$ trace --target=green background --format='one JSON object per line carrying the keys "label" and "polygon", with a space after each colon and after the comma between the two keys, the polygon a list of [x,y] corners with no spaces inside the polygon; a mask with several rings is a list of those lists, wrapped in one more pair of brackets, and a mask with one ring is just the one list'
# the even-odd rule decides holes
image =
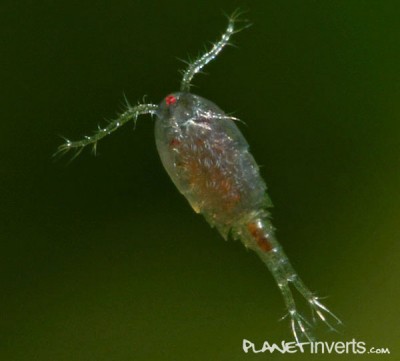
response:
{"label": "green background", "polygon": [[[312,355],[244,354],[241,347],[243,337],[255,342],[291,340],[287,321],[277,322],[285,312],[280,293],[266,267],[238,242],[226,242],[199,216],[194,213],[163,170],[154,143],[152,118],[142,116],[134,133],[131,123],[98,144],[99,157],[92,157],[88,151],[67,166],[68,157],[56,162],[50,157],[62,140],[59,134],[76,140],[122,109],[123,93],[133,104],[146,94],[149,102],[157,103],[168,93],[178,89],[183,63],[178,60],[196,56],[207,42],[216,40],[227,24],[222,11],[229,13],[241,5],[253,26],[234,37],[237,48],[230,47],[195,80],[195,91],[247,123],[241,127],[261,168],[274,204],[273,219],[279,238],[297,271],[311,288],[327,298],[324,302],[345,322],[339,334],[328,333],[322,326],[318,331],[319,340],[365,341],[368,347],[389,347],[390,356],[362,355],[358,359],[399,360],[399,325],[400,147],[400,6],[398,1],[310,1],[134,1],[54,1],[2,0],[0,6],[0,220],[0,360],[282,360],[310,360]],[[323,355],[326,360],[354,360],[355,355]]]}

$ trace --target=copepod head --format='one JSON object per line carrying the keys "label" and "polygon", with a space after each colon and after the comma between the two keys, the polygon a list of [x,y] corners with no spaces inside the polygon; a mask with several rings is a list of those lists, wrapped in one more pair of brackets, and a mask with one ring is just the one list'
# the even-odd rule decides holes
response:
{"label": "copepod head", "polygon": [[164,98],[160,104],[156,114],[159,119],[164,122],[174,123],[180,125],[189,120],[195,118],[197,111],[197,98],[195,95],[185,92],[174,92],[176,93],[171,93]]}

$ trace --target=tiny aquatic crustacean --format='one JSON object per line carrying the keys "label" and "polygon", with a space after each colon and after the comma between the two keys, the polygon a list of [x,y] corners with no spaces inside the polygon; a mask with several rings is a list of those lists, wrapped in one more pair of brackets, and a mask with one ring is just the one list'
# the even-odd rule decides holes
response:
{"label": "tiny aquatic crustacean", "polygon": [[260,175],[259,168],[249,150],[248,144],[234,122],[235,118],[227,115],[211,101],[190,93],[191,82],[195,74],[218,55],[225,46],[229,44],[230,37],[242,29],[235,29],[240,13],[236,12],[229,17],[228,26],[219,41],[214,44],[211,49],[193,62],[189,64],[183,75],[180,91],[172,93],[165,97],[159,105],[151,104],[139,104],[133,107],[128,105],[128,109],[104,128],[100,128],[94,134],[78,141],[66,141],[57,151],[62,154],[72,149],[76,150],[76,157],[87,145],[92,145],[95,153],[97,142],[130,120],[136,121],[140,114],[156,115],[155,134],[157,148],[163,165],[178,189],[188,200],[195,212],[202,214],[211,226],[216,228],[226,240],[229,236],[242,242],[246,247],[256,252],[272,273],[283,296],[288,312],[292,332],[297,342],[301,340],[312,340],[311,325],[298,311],[292,294],[291,285],[303,296],[311,308],[314,321],[316,316],[333,329],[326,318],[331,317],[335,322],[340,323],[339,319],[321,303],[319,299],[307,288],[291,265],[281,246],[276,239],[267,208],[272,205],[266,191],[267,187]]}

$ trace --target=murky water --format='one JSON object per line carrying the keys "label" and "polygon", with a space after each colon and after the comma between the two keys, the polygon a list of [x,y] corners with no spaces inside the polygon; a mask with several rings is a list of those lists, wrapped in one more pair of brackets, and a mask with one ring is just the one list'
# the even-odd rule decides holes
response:
{"label": "murky water", "polygon": [[[188,4],[183,1],[115,1],[111,3],[39,2],[27,1],[4,1],[0,7],[1,93],[0,151],[1,234],[0,356],[1,360],[247,360],[271,358],[270,354],[244,354],[241,347],[244,337],[258,344],[292,339],[286,322],[277,322],[285,312],[279,292],[265,266],[237,242],[226,242],[193,211],[165,174],[155,149],[152,118],[142,118],[135,129],[130,124],[100,143],[96,159],[86,152],[67,167],[65,161],[53,162],[51,155],[59,143],[58,134],[74,138],[87,134],[106,118],[112,118],[122,107],[123,93],[133,104],[147,94],[150,102],[158,103],[167,93],[178,89],[182,65],[177,58],[195,57],[206,42],[215,40],[227,24],[220,10],[231,12],[238,4],[247,8],[252,27],[237,35],[234,48],[229,48],[196,79],[193,91],[209,99],[247,124],[240,126],[262,171],[274,203],[273,220],[280,241],[305,282],[322,296],[329,296],[324,302],[345,322],[338,335],[317,330],[321,341],[364,341],[368,347],[388,347],[392,353],[384,359],[397,360],[399,331],[399,271],[400,151],[399,60],[400,28],[395,1],[337,2],[293,1],[288,3],[211,1]],[[309,360],[309,354],[281,355],[274,352],[274,359]],[[326,360],[353,360],[355,355],[323,355]]]}

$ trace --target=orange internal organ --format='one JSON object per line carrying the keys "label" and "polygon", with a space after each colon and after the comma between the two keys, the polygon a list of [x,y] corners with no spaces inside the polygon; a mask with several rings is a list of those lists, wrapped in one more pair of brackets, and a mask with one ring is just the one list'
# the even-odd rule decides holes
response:
{"label": "orange internal organ", "polygon": [[249,223],[247,226],[248,230],[255,240],[256,240],[257,244],[262,251],[267,252],[271,251],[272,250],[272,246],[268,239],[268,236],[264,233],[262,229],[258,227],[256,223]]}
{"label": "orange internal organ", "polygon": [[222,162],[220,158],[229,156],[215,146],[210,149],[210,145],[206,146],[204,141],[200,139],[196,139],[196,141],[189,146],[185,145],[181,154],[183,155],[181,164],[187,176],[187,179],[198,199],[201,199],[204,208],[211,211],[215,214],[233,211],[235,207],[240,199],[240,192],[228,169],[221,167]]}

